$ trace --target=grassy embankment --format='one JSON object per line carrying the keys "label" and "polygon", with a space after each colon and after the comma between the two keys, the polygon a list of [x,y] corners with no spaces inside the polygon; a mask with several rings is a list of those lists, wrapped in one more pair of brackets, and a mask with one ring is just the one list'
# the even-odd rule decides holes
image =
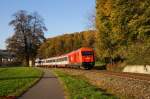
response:
{"label": "grassy embankment", "polygon": [[105,63],[101,61],[96,61],[95,64],[94,68],[97,69],[102,70],[106,70],[106,63]]}
{"label": "grassy embankment", "polygon": [[59,77],[59,78],[64,86],[65,91],[66,95],[66,98],[69,99],[116,99],[116,97],[107,93],[100,89],[95,87],[95,86],[90,85],[86,80],[85,78],[77,76],[73,76],[66,74],[60,70],[55,69],[55,70],[52,71]]}
{"label": "grassy embankment", "polygon": [[43,71],[34,68],[24,67],[12,67],[10,68],[0,68],[0,96],[18,96],[20,95],[25,91],[37,81],[39,80],[43,73],[41,72]]}

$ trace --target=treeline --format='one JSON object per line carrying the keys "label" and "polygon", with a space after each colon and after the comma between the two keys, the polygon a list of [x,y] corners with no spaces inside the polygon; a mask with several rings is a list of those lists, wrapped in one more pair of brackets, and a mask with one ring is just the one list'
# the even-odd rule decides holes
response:
{"label": "treeline", "polygon": [[96,28],[98,32],[96,36],[97,38],[96,48],[97,54],[99,58],[106,58],[106,56],[109,60],[107,61],[112,64],[113,64],[117,61],[123,60],[129,64],[150,64],[150,13],[150,1],[148,0],[97,0],[96,3]]}
{"label": "treeline", "polygon": [[111,65],[115,65],[119,63],[119,65],[123,63],[130,64],[150,64],[150,10],[150,1],[148,0],[97,0],[96,3],[96,17],[95,15],[96,30],[90,31],[77,32],[72,34],[67,34],[60,36],[52,38],[47,39],[47,41],[41,45],[41,46],[39,50],[39,56],[42,58],[47,58],[49,57],[61,55],[82,47],[93,47],[96,52],[97,60],[105,61],[107,64]]}
{"label": "treeline", "polygon": [[77,32],[70,34],[66,34],[52,38],[48,38],[45,43],[43,43],[39,49],[38,53],[38,57],[42,58],[46,58],[50,57],[57,56],[67,53],[82,47],[89,47],[94,48],[95,44],[95,39],[96,31],[92,30],[88,30],[90,31]]}

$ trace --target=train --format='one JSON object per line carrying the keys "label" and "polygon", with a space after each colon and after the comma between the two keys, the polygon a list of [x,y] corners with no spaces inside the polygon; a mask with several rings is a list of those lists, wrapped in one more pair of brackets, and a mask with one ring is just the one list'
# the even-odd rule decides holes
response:
{"label": "train", "polygon": [[64,55],[59,56],[55,57],[48,58],[44,59],[39,59],[39,58],[35,60],[35,66],[42,67],[66,67],[79,68],[88,69],[92,69],[94,67],[95,63],[95,57],[94,50],[91,48],[81,47],[83,48],[80,48],[76,50],[71,52]]}

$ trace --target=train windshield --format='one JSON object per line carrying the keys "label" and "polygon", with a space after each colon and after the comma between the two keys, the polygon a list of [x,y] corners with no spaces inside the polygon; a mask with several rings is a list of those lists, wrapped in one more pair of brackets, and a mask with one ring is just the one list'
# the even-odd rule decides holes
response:
{"label": "train windshield", "polygon": [[82,53],[82,57],[83,56],[93,55],[93,52],[91,51],[83,51]]}

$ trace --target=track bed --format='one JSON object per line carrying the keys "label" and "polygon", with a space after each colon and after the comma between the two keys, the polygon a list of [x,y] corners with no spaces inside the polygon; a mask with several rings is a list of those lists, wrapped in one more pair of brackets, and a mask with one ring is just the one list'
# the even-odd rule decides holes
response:
{"label": "track bed", "polygon": [[76,75],[85,77],[90,83],[102,89],[106,90],[111,93],[116,95],[121,98],[130,99],[150,99],[150,75],[146,74],[128,73],[113,72],[109,71],[101,70],[87,70],[77,69],[59,68],[59,69],[68,74],[72,75]]}

